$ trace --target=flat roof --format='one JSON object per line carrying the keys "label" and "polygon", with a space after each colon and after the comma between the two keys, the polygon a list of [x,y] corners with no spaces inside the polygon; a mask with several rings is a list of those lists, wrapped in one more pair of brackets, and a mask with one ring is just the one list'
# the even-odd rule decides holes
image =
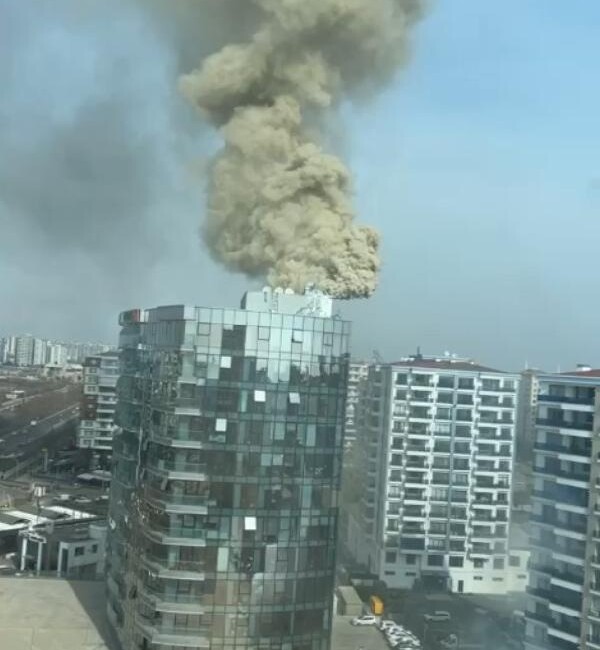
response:
{"label": "flat roof", "polygon": [[0,577],[0,614],[1,650],[59,649],[64,650],[116,650],[117,646],[112,637],[105,612],[106,607],[104,581],[73,581],[53,578]]}
{"label": "flat roof", "polygon": [[479,372],[487,372],[499,374],[514,374],[500,370],[481,365],[474,361],[461,359],[459,360],[454,360],[450,358],[445,358],[435,359],[411,357],[395,361],[385,365],[440,370],[464,371]]}

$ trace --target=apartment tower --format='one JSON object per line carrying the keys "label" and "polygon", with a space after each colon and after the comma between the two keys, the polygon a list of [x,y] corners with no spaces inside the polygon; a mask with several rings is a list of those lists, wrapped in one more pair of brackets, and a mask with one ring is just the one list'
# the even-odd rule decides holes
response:
{"label": "apartment tower", "polygon": [[[370,366],[367,384],[358,407],[356,470],[362,472],[361,484],[362,502],[358,515],[351,513],[348,529],[351,540],[347,544],[355,558],[390,587],[408,589],[418,586],[428,590],[499,594],[525,588],[526,580],[520,557],[511,555],[509,546],[511,489],[515,435],[515,413],[518,376],[487,368],[468,360],[451,357],[431,358],[418,354],[395,363]],[[523,583],[520,587],[512,579],[513,574]]]}
{"label": "apartment tower", "polygon": [[575,371],[562,375],[540,375],[537,402],[537,417],[535,428],[532,509],[530,527],[531,558],[526,617],[526,650],[600,650],[600,497],[599,493],[600,421],[598,414],[598,389],[600,385],[600,370],[581,367]]}
{"label": "apartment tower", "polygon": [[238,310],[176,306],[126,312],[120,315],[121,376],[119,381],[117,419],[120,429],[115,439],[113,479],[110,505],[108,573],[109,615],[124,649],[209,648],[213,650],[325,650],[329,649],[334,584],[336,540],[350,324],[332,315],[332,299],[314,290],[301,294],[267,289],[246,294]]}

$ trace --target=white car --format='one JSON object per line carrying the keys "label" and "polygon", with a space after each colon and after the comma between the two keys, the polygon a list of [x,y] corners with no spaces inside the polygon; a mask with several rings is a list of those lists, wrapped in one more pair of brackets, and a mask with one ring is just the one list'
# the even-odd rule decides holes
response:
{"label": "white car", "polygon": [[449,612],[441,610],[439,610],[432,613],[424,615],[425,620],[431,622],[440,622],[449,621],[451,617]]}
{"label": "white car", "polygon": [[395,650],[419,650],[421,647],[419,640],[389,640],[389,646]]}
{"label": "white car", "polygon": [[396,642],[400,642],[411,643],[418,640],[413,635],[404,631],[396,631],[385,634],[389,643]]}
{"label": "white car", "polygon": [[349,622],[355,626],[362,626],[375,625],[377,622],[377,617],[370,615],[364,615],[362,616],[355,617]]}
{"label": "white car", "polygon": [[384,632],[389,629],[400,627],[396,622],[391,619],[382,619],[379,624],[379,626],[380,630],[384,631]]}

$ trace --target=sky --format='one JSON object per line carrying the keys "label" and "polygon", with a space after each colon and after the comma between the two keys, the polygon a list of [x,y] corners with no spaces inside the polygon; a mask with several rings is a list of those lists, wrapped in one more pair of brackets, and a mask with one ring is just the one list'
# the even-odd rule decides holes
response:
{"label": "sky", "polygon": [[[600,43],[600,4],[591,0],[562,3],[514,0],[436,0],[414,33],[411,63],[381,95],[359,105],[345,104],[336,119],[336,136],[354,174],[358,218],[381,231],[383,264],[379,289],[371,299],[339,304],[340,312],[352,320],[354,356],[370,359],[374,350],[389,361],[420,349],[425,353],[453,352],[504,369],[568,369],[580,362],[600,366],[600,302],[596,300],[600,269],[596,262],[600,236],[600,87],[596,82]],[[161,0],[52,0],[0,0],[0,241],[0,334],[31,332],[42,337],[117,340],[117,312],[131,307],[178,303],[235,306],[244,291],[261,284],[227,272],[213,262],[201,245],[199,231],[203,216],[203,170],[219,141],[177,94],[177,77],[218,45],[209,29],[196,36],[149,7]]]}

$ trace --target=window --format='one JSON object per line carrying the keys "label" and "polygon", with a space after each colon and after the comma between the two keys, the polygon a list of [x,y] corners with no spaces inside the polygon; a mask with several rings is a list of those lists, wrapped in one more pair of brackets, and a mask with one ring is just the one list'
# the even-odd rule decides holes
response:
{"label": "window", "polygon": [[484,568],[484,560],[480,558],[476,558],[474,559],[473,560],[473,564],[474,568]]}
{"label": "window", "polygon": [[450,375],[441,375],[438,379],[438,387],[445,388],[454,388],[454,376]]}
{"label": "window", "polygon": [[303,331],[301,330],[293,330],[292,335],[292,341],[294,342],[301,343],[303,340]]}
{"label": "window", "polygon": [[396,384],[399,385],[406,385],[407,383],[407,374],[403,373],[398,373],[396,376]]}
{"label": "window", "polygon": [[474,382],[473,378],[459,378],[458,383],[458,388],[464,390],[473,390],[474,386]]}
{"label": "window", "polygon": [[254,393],[254,398],[255,402],[265,402],[266,400],[266,391],[262,390],[255,390]]}
{"label": "window", "polygon": [[221,368],[230,369],[231,367],[232,360],[231,356],[221,356],[220,361],[220,366]]}
{"label": "window", "polygon": [[447,522],[440,522],[434,521],[436,522],[430,522],[429,530],[430,534],[440,534],[445,535],[447,531]]}
{"label": "window", "polygon": [[300,394],[296,392],[292,392],[290,393],[289,394],[289,403],[292,404],[300,404]]}
{"label": "window", "polygon": [[493,563],[493,568],[496,569],[504,569],[504,558],[494,558]]}
{"label": "window", "polygon": [[209,322],[199,322],[197,328],[197,334],[202,336],[206,336],[210,334],[210,332],[211,326]]}
{"label": "window", "polygon": [[439,407],[438,405],[436,413],[436,419],[451,420],[452,418],[452,410],[449,408],[443,407]]}
{"label": "window", "polygon": [[95,554],[96,553],[98,552],[98,546],[97,544],[93,544],[91,548],[91,552]]}
{"label": "window", "polygon": [[386,552],[385,559],[386,563],[395,563],[397,558],[397,556],[396,552]]}
{"label": "window", "polygon": [[520,557],[515,555],[511,555],[509,558],[509,566],[514,567],[520,567]]}
{"label": "window", "polygon": [[267,327],[259,327],[258,330],[258,339],[261,340],[269,340],[270,336],[270,329]]}
{"label": "window", "polygon": [[479,576],[474,576],[474,580],[477,581],[482,581],[483,579],[483,577]]}
{"label": "window", "polygon": [[435,566],[439,567],[443,566],[444,562],[444,556],[440,554],[437,554],[433,555],[428,555],[428,565],[431,566]]}
{"label": "window", "polygon": [[452,567],[456,567],[458,568],[463,567],[464,563],[464,558],[460,556],[450,556],[449,559],[449,566]]}
{"label": "window", "polygon": [[227,419],[223,418],[217,418],[215,424],[215,430],[218,432],[225,432],[227,429]]}
{"label": "window", "polygon": [[74,554],[76,556],[83,556],[85,552],[85,547],[83,546],[77,546],[79,547],[75,547]]}
{"label": "window", "polygon": [[416,555],[409,554],[405,556],[405,564],[408,565],[415,565],[416,563]]}

